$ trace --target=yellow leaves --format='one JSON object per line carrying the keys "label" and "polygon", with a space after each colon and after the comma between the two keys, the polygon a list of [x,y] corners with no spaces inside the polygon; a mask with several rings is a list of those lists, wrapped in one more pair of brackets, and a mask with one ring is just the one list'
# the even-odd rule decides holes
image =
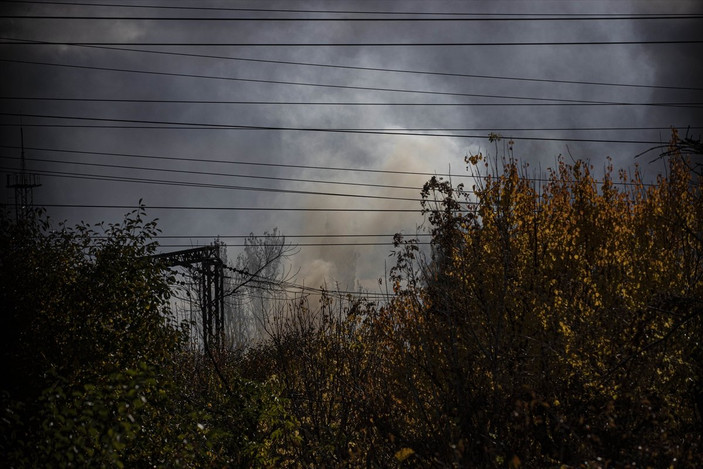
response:
{"label": "yellow leaves", "polygon": [[558,308],[564,304],[564,300],[561,295],[561,291],[557,289],[554,289],[552,296],[552,301],[555,307]]}
{"label": "yellow leaves", "polygon": [[405,447],[396,452],[394,456],[395,458],[398,462],[402,462],[404,461],[414,454],[416,452],[411,448]]}
{"label": "yellow leaves", "polygon": [[559,324],[559,329],[562,334],[563,335],[568,338],[572,335],[572,331],[570,326],[562,321],[560,319]]}
{"label": "yellow leaves", "polygon": [[598,291],[594,291],[591,299],[594,309],[596,309],[602,306],[603,306],[602,296],[601,295]]}
{"label": "yellow leaves", "polygon": [[[512,162],[507,162],[501,175],[498,170],[477,186],[477,219],[459,226],[460,236],[449,236],[436,270],[430,269],[435,283],[426,288],[418,287],[415,304],[405,299],[394,304],[407,309],[394,312],[397,320],[387,332],[395,336],[399,357],[421,365],[403,371],[398,381],[410,381],[413,391],[398,397],[398,406],[411,411],[405,421],[425,419],[420,402],[432,409],[456,388],[501,398],[514,382],[551,390],[553,386],[563,386],[561,390],[542,397],[558,415],[569,412],[575,398],[616,400],[624,406],[637,383],[675,383],[676,374],[686,365],[687,355],[672,350],[689,340],[689,335],[671,336],[672,348],[649,347],[646,358],[640,351],[675,328],[677,311],[655,313],[653,309],[668,295],[681,296],[702,293],[699,259],[696,267],[695,254],[701,251],[686,228],[695,233],[703,232],[703,206],[684,184],[669,184],[646,190],[637,172],[627,187],[612,181],[608,173],[600,184],[586,164],[570,165],[561,162],[537,194]],[[534,462],[509,454],[495,455],[501,466],[520,467]],[[632,364],[633,370],[621,389],[614,385]],[[398,461],[413,453],[407,447],[395,454]],[[643,359],[657,358],[657,365],[642,365]],[[467,163],[478,164],[482,156],[467,157]],[[648,376],[637,375],[644,368]]]}
{"label": "yellow leaves", "polygon": [[482,153],[479,153],[475,155],[470,155],[465,157],[465,162],[468,164],[474,165],[474,166],[478,164],[478,162],[483,160],[483,156]]}

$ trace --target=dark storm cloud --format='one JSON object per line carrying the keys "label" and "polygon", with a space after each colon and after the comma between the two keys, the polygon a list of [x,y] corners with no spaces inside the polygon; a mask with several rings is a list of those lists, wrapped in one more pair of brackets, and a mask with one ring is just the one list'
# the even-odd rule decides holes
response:
{"label": "dark storm cloud", "polygon": [[[702,125],[700,109],[629,106],[239,106],[223,104],[95,103],[3,101],[4,112],[201,123],[296,127],[407,129],[414,128],[468,129],[459,133],[483,138],[409,137],[286,131],[98,129],[25,127],[26,146],[230,161],[445,173],[450,168],[457,177],[465,175],[463,157],[468,152],[496,153],[485,137],[489,129],[516,136],[595,138],[618,140],[666,140],[666,131],[512,131],[516,128],[650,127],[676,125]],[[46,41],[264,42],[268,43],[457,42],[591,41],[701,38],[696,21],[478,22],[338,22],[172,22],[15,20],[3,23],[3,36]],[[255,47],[166,48],[162,50],[269,60],[512,77],[651,85],[700,86],[702,72],[699,46],[605,46],[473,47]],[[173,73],[348,86],[562,99],[639,102],[700,101],[700,92],[553,83],[356,70],[140,53],[68,46],[3,46],[0,58]],[[371,102],[482,103],[508,100],[273,84],[154,75],[5,63],[2,84],[4,96],[92,97],[142,99],[313,101],[318,102]],[[367,199],[135,184],[47,177],[35,196],[39,202],[135,204],[140,197],[150,205],[357,208],[418,207],[413,203]],[[214,172],[223,176],[174,174],[30,162],[33,168],[283,189],[417,197],[420,192],[248,179],[247,175],[415,186],[419,188],[427,177],[372,173],[341,172],[83,155],[53,154],[27,151],[29,157]],[[423,218],[402,213],[298,212],[157,212],[165,235],[204,235],[261,233],[277,225],[284,234],[413,233]],[[699,6],[695,1],[665,2],[509,2],[447,2],[295,2],[296,9],[379,9],[401,11],[469,11],[473,13],[693,13]],[[389,247],[305,247],[295,261],[307,286],[338,280],[342,287],[371,286],[382,273]],[[543,168],[554,164],[557,155],[569,153],[599,165],[610,154],[619,166],[628,167],[647,145],[516,140],[514,156]],[[3,5],[6,14],[87,14],[83,6]],[[55,217],[96,221],[118,216],[114,211],[54,211]],[[18,127],[0,127],[5,144],[19,145]],[[292,8],[290,2],[266,2],[265,8]],[[139,16],[167,14],[163,11],[138,10]],[[235,6],[262,8],[261,2],[241,2]],[[116,9],[92,9],[91,13],[116,14]],[[18,118],[4,116],[0,122],[16,125]],[[196,13],[173,10],[168,15],[192,16]],[[232,2],[208,2],[208,6],[233,6]],[[24,117],[26,125],[49,121]],[[230,16],[257,13],[220,12]]]}
{"label": "dark storm cloud", "polygon": [[[660,86],[669,86],[703,88],[703,50],[699,44],[677,46],[673,48],[653,48],[642,53],[642,59],[648,63],[653,71],[653,84]],[[673,125],[684,126],[700,124],[703,119],[703,108],[656,109],[653,114]],[[659,102],[664,101],[699,102],[703,101],[703,91],[657,89],[652,94],[652,101]],[[677,23],[675,27],[668,27],[665,32],[673,37],[682,38],[700,38],[703,24],[702,20],[690,20]],[[671,13],[686,14],[703,14],[703,8],[699,2],[652,2],[670,8]],[[643,23],[636,30],[641,37],[647,37],[660,32],[655,30],[656,25]],[[700,135],[701,130],[691,132],[695,135]]]}

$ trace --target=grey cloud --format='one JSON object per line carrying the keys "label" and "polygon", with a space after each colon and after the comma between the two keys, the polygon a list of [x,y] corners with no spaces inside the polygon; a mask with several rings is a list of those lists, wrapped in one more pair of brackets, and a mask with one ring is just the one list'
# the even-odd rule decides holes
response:
{"label": "grey cloud", "polygon": [[[303,132],[178,130],[112,130],[26,127],[25,144],[32,146],[310,165],[446,172],[449,166],[458,175],[465,174],[463,156],[470,151],[496,152],[485,138],[395,137]],[[128,104],[99,104],[3,102],[5,112],[98,115],[108,117],[256,125],[391,128],[507,128],[701,125],[701,109],[687,108],[576,106],[484,107],[337,107]],[[186,49],[190,52],[278,60],[503,76],[664,85],[700,86],[703,68],[699,46],[639,46],[331,48],[246,48]],[[675,23],[676,30],[661,30],[650,22],[484,23],[326,23],[176,24],[78,23],[71,27],[52,22],[16,22],[5,26],[5,35],[37,39],[271,42],[401,42],[452,41],[596,40],[700,37],[698,22]],[[71,47],[1,46],[0,58],[31,60],[195,74],[374,87],[592,100],[657,101],[700,101],[701,93],[391,73],[167,56]],[[248,83],[42,67],[7,63],[1,84],[5,95],[244,100],[321,101],[476,102],[482,99]],[[46,177],[35,198],[39,202],[134,203],[141,197],[149,204],[305,207],[397,207],[395,203],[323,197],[111,183]],[[366,213],[207,212],[157,212],[165,234],[257,234],[277,226],[285,234],[413,232],[422,219],[419,215]],[[373,289],[388,254],[389,247],[304,248],[294,261],[301,270],[299,281],[317,287],[316,283],[338,281],[346,288],[361,280],[362,286]],[[557,155],[571,152],[575,157],[588,158],[598,167],[609,154],[619,166],[628,167],[644,145],[551,142],[517,140],[514,155],[538,168],[553,165]],[[315,179],[328,179],[421,186],[424,178],[291,169],[148,161],[150,166]],[[409,2],[384,2],[384,7],[400,10],[467,10],[506,13],[506,2]],[[510,12],[611,12],[611,2],[525,2],[510,2]],[[648,140],[667,139],[661,132],[506,131],[504,135]],[[698,2],[632,2],[617,2],[619,12],[638,11],[696,12]],[[319,185],[193,176],[187,180],[309,190]],[[54,159],[140,164],[137,159],[58,155]],[[56,217],[106,219],[117,216],[117,212],[55,212]],[[4,143],[18,145],[18,128],[3,126],[0,130]],[[321,2],[296,2],[296,8],[322,8]],[[361,8],[354,2],[335,2],[335,9]],[[334,187],[338,190],[374,194],[382,191]],[[29,10],[16,4],[3,10],[15,14]],[[32,163],[32,168],[55,169],[60,166]],[[271,7],[291,8],[289,2],[273,3]],[[64,166],[65,171],[90,171],[84,168]],[[16,123],[19,119],[4,116],[0,122]],[[167,177],[142,171],[140,177]],[[468,131],[469,135],[488,135],[488,131]],[[64,11],[79,14],[78,6]],[[29,157],[47,157],[30,151]]]}

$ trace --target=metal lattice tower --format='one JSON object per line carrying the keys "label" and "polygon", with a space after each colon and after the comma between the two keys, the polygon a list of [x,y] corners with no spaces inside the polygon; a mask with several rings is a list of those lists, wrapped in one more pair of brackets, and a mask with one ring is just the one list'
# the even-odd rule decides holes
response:
{"label": "metal lattice tower", "polygon": [[21,128],[21,168],[19,173],[12,173],[7,175],[7,188],[14,188],[15,196],[15,205],[16,217],[18,221],[26,218],[31,211],[33,204],[33,188],[41,186],[38,174],[27,173],[26,168],[25,156],[23,140],[23,132]]}
{"label": "metal lattice tower", "polygon": [[220,349],[224,347],[224,263],[220,254],[221,244],[208,246],[155,255],[153,258],[161,260],[169,267],[179,267],[196,268],[199,276],[199,289],[200,307],[202,315],[203,337],[204,346],[208,349]]}

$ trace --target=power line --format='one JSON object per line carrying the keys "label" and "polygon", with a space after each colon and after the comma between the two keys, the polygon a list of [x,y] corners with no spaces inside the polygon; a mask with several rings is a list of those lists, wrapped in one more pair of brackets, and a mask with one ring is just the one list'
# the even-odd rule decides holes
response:
{"label": "power line", "polygon": [[[213,183],[204,183],[185,181],[177,181],[158,179],[139,178],[126,176],[102,175],[44,170],[35,170],[34,173],[46,176],[52,176],[81,179],[148,184],[167,185],[187,187],[241,190],[264,192],[277,192],[316,195],[347,197],[356,197],[365,198],[420,202],[424,199],[415,199],[395,197],[373,196],[369,196],[353,194],[333,194],[316,191],[305,191],[263,188],[234,186],[230,185]],[[656,184],[638,183],[631,183],[619,181],[615,181],[610,184],[625,186],[653,186]],[[547,178],[530,178],[526,177],[522,179],[533,182],[548,183],[553,181]],[[475,176],[467,175],[447,175],[448,177],[461,178],[475,178]],[[14,171],[14,168],[0,167],[0,171]]]}
{"label": "power line", "polygon": [[[234,22],[367,22],[371,23],[388,22],[556,22],[611,21],[662,20],[689,20],[702,19],[703,15],[693,14],[670,14],[648,15],[630,14],[626,15],[570,16],[563,15],[543,16],[531,14],[508,16],[500,16],[488,13],[484,15],[476,14],[467,14],[463,16],[443,17],[431,17],[433,13],[428,13],[426,17],[408,17],[372,18],[346,17],[337,18],[327,17],[264,17],[260,16],[234,17],[195,16],[171,17],[139,16],[53,15],[0,15],[0,19],[62,20],[107,20],[130,21],[155,21],[162,22],[175,21]],[[346,12],[346,14],[368,14],[363,12]],[[258,10],[264,12],[280,12],[277,10]]]}
{"label": "power line", "polygon": [[[260,167],[268,167],[297,169],[335,171],[386,174],[420,176],[428,177],[435,176],[456,176],[452,174],[375,169],[363,168],[335,167],[316,165],[309,165],[274,163],[252,162],[247,161],[188,157],[175,157],[158,155],[92,151],[69,149],[64,149],[24,146],[25,150],[89,155],[108,156],[114,156],[132,158],[141,158],[170,161],[196,162],[199,163],[212,163],[236,165],[246,165]],[[19,149],[19,146],[0,145],[0,148]]]}
{"label": "power line", "polygon": [[[140,178],[125,176],[105,175],[101,175],[44,170],[36,170],[33,172],[45,176],[52,176],[77,179],[98,180],[118,182],[164,185],[187,187],[222,189],[245,190],[264,192],[285,192],[314,195],[331,195],[320,192],[284,190],[261,188],[244,188],[225,184],[207,183],[202,183],[186,181],[176,181],[157,179]],[[350,194],[335,194],[338,196],[345,197],[363,197],[373,199],[384,199],[419,202],[423,199],[414,199],[393,197],[371,196],[366,196]],[[631,183],[619,181],[611,184],[626,186],[654,186],[654,184],[636,183]],[[531,182],[546,183],[552,182],[547,178],[523,178]],[[475,177],[469,175],[446,175],[453,177],[458,178]],[[14,171],[14,168],[0,167],[0,171]]]}
{"label": "power line", "polygon": [[[233,131],[244,130],[277,130],[269,128],[245,128],[229,126],[214,126],[216,127],[165,125],[102,125],[68,124],[25,124],[24,127],[58,129],[62,128],[122,130],[126,129],[139,130],[164,130],[168,131],[181,130],[203,130],[207,131],[220,130],[229,130]],[[358,129],[333,129],[328,132],[337,133],[357,133],[374,135],[436,137],[485,139],[491,137],[484,135],[469,135],[426,133],[404,132],[400,130],[378,131]],[[522,140],[579,142],[625,144],[655,144],[647,141],[623,140],[615,140],[548,138],[533,138],[514,136],[504,136],[499,134],[503,140]],[[670,127],[636,128],[624,128],[620,130],[671,130],[671,128],[682,129],[698,129],[702,127],[683,125],[675,125]],[[617,131],[617,128],[592,129],[588,128],[573,128],[574,131],[588,131],[592,130]],[[326,129],[291,129],[286,128],[278,130],[327,131]],[[0,127],[21,127],[16,123],[0,123]],[[656,143],[657,147],[668,145],[665,141],[661,140]],[[500,132],[507,129],[493,128],[492,132]],[[492,129],[473,129],[479,131]],[[427,129],[427,131],[434,131],[438,129]],[[547,128],[534,130],[551,130]],[[446,129],[450,131],[455,129]]]}
{"label": "power line", "polygon": [[[305,127],[265,126],[179,122],[127,119],[73,116],[38,114],[0,112],[0,115],[16,117],[22,117],[71,120],[103,122],[110,122],[164,125],[177,125],[196,126],[206,128],[249,130],[274,131],[314,132],[329,133],[408,136],[464,138],[486,139],[490,136],[482,135],[448,134],[384,131],[363,131],[347,129],[331,128]],[[501,136],[506,140],[541,141],[599,143],[640,144],[656,145],[662,143],[661,141],[596,139],[592,138],[540,137],[516,136]]]}
{"label": "power line", "polygon": [[[271,234],[255,235],[257,234],[241,235],[157,235],[150,237],[154,239],[243,239],[254,238],[258,239],[279,238],[291,239],[302,238],[353,238],[376,237],[393,238],[396,233],[377,234],[355,233],[350,234],[277,234],[275,235]],[[429,237],[433,235],[427,233],[401,234],[405,237]],[[95,239],[110,239],[106,236],[94,236]],[[225,246],[231,246],[229,243]]]}
{"label": "power line", "polygon": [[[679,125],[647,126],[636,127],[624,126],[600,127],[487,127],[456,128],[444,127],[418,128],[409,127],[405,128],[340,128],[340,130],[373,132],[384,131],[391,135],[401,132],[491,132],[501,132],[514,131],[527,132],[550,131],[568,131],[587,132],[596,131],[611,132],[656,130],[669,131],[673,128],[678,129],[688,129],[692,130],[703,129],[703,126],[693,126],[685,124]],[[201,126],[175,125],[151,125],[147,127],[134,125],[101,125],[43,124],[0,122],[0,127],[26,127],[79,128],[116,129],[145,129],[170,130],[238,130],[229,126],[219,126],[215,129]],[[439,135],[422,133],[421,136],[437,136]]]}
{"label": "power line", "polygon": [[[418,186],[410,186],[313,179],[226,173],[221,172],[192,170],[98,163],[79,161],[68,161],[31,157],[26,160],[40,162],[105,168],[174,173],[178,174],[241,178],[303,183],[337,185],[386,189],[397,189],[418,191],[422,188]],[[199,183],[188,181],[172,181],[157,179],[148,179],[118,176],[60,172],[44,170],[37,170],[49,175],[74,175],[87,178],[110,178],[117,181],[134,182],[157,183],[172,185],[182,185],[211,188],[217,188],[241,190],[268,190],[264,188],[255,188],[209,183]],[[210,162],[248,165],[248,162],[236,162],[224,160],[208,160],[193,158],[164,157],[153,155],[143,155],[116,153],[76,152],[68,150],[36,149],[32,150],[55,152],[63,152],[94,155],[99,156],[115,156],[148,159],[161,159],[175,161],[185,161]],[[302,166],[307,169],[319,169],[355,171],[355,169],[349,168],[314,167]],[[430,173],[409,173],[427,176],[470,177],[458,175]],[[21,158],[14,156],[0,155],[1,159],[16,160]],[[415,199],[392,197],[393,200],[419,201],[421,199]],[[527,178],[536,182],[547,182],[549,179]],[[280,166],[275,164],[257,163],[251,163],[256,165],[271,166]],[[359,170],[374,172],[395,173],[392,171]],[[0,148],[16,148],[18,147],[0,145]],[[703,127],[689,127],[689,129],[697,129]],[[382,198],[384,197],[367,196],[371,198]],[[12,171],[12,168],[0,168]],[[314,192],[320,194],[328,195],[327,193]],[[348,195],[354,197],[357,195]]]}
{"label": "power line", "polygon": [[[621,83],[616,83],[576,80],[567,80],[521,77],[514,77],[495,75],[472,74],[389,68],[330,64],[324,63],[237,57],[219,55],[137,49],[127,48],[94,46],[70,44],[63,42],[36,41],[5,37],[0,37],[0,39],[49,45],[56,45],[139,53],[186,57],[239,61],[255,63],[262,63],[348,70],[382,72],[466,78],[473,78],[499,80],[527,82],[568,84],[577,85],[602,86],[663,89],[701,91],[703,88],[661,85],[652,85]],[[40,62],[12,60],[12,62],[56,66],[91,69],[87,66],[68,65]],[[218,79],[217,77],[192,75],[193,77]],[[11,61],[7,59],[1,59],[7,62]],[[225,76],[219,79],[228,79]],[[182,76],[191,76],[186,74]]]}
{"label": "power line", "polygon": [[[320,288],[310,287],[285,280],[280,280],[272,279],[243,270],[226,265],[223,267],[227,270],[240,275],[244,275],[253,281],[246,286],[256,289],[268,289],[272,286],[277,287],[277,291],[281,292],[297,294],[298,290],[316,293],[323,293],[335,296],[356,296],[361,298],[376,299],[386,299],[389,295],[378,292],[350,291],[338,290],[340,289],[331,290]],[[178,299],[188,301],[182,297]],[[268,297],[268,299],[273,299],[273,297]],[[169,246],[172,247],[181,247],[179,246]],[[268,285],[265,287],[260,285]]]}
{"label": "power line", "polygon": [[[66,41],[66,45],[81,46],[134,46],[185,47],[268,47],[272,48],[303,47],[339,47],[343,48],[360,47],[460,47],[485,47],[563,46],[594,46],[617,45],[667,45],[702,44],[703,40],[697,39],[690,40],[636,40],[596,41],[508,41],[486,42],[373,42],[360,43],[342,42],[337,43],[313,42],[262,43],[242,42],[202,42],[198,43],[186,42],[145,42],[105,41]],[[41,42],[22,42],[1,40],[0,45],[45,45]]]}
{"label": "power line", "polygon": [[271,279],[264,276],[248,272],[247,270],[243,270],[225,265],[224,268],[232,272],[252,278],[258,279],[257,282],[272,285],[317,292],[320,293],[332,293],[348,295],[368,296],[369,294],[378,298],[387,298],[388,295],[381,293],[360,292],[340,291],[341,290],[330,291],[326,289],[317,288],[313,288],[293,283],[289,281]]}
{"label": "power line", "polygon": [[[301,195],[306,195],[332,197],[359,198],[377,200],[387,200],[413,202],[421,202],[420,198],[413,198],[373,195],[336,193],[319,191],[310,191],[287,189],[267,188],[248,186],[239,186],[210,183],[203,183],[184,181],[177,181],[158,179],[154,179],[108,175],[102,175],[68,172],[45,170],[36,170],[34,173],[47,176],[54,176],[70,178],[113,181],[147,184],[172,185],[176,186],[189,187],[223,189],[256,192],[281,193]],[[0,167],[0,170],[11,171],[13,168]]]}
{"label": "power line", "polygon": [[[303,292],[312,293],[323,294],[344,299],[349,296],[359,299],[376,300],[387,300],[392,294],[358,291],[332,290],[309,287],[288,282],[283,282],[284,289],[278,290],[289,294],[296,295]],[[277,285],[281,282],[260,280],[256,283],[269,285],[268,287],[264,287],[254,284],[249,286],[256,289],[269,289],[271,284]],[[284,297],[283,301],[290,301],[294,299]],[[267,297],[271,299],[278,299],[274,297]]]}
{"label": "power line", "polygon": [[[45,152],[76,154],[100,156],[111,156],[172,161],[225,164],[296,169],[316,170],[369,173],[431,177],[462,178],[476,178],[472,175],[432,172],[422,172],[378,169],[368,168],[351,168],[314,165],[302,165],[275,163],[252,162],[190,157],[174,157],[154,155],[108,152],[46,148],[38,147],[23,147],[27,150]],[[524,178],[530,181],[537,182],[551,182],[550,178]],[[17,146],[0,145],[0,148],[15,149],[21,149]],[[616,185],[638,185],[634,183],[612,182]],[[2,157],[9,159],[17,159],[17,157]],[[642,184],[648,186],[654,184]]]}
{"label": "power line", "polygon": [[[356,243],[346,242],[329,242],[331,243],[313,242],[295,243],[294,247],[360,247],[364,246],[367,247],[390,246],[394,245],[394,241],[389,241],[387,242],[360,242]],[[186,248],[193,247],[193,244],[175,243],[171,243],[163,244],[159,243],[157,247],[182,248]],[[226,247],[231,247],[235,248],[240,247],[246,247],[249,245],[243,244],[226,244]],[[419,242],[413,244],[422,245],[430,245],[430,242],[419,241]]]}
{"label": "power line", "polygon": [[[297,101],[254,101],[232,100],[160,99],[100,98],[49,97],[27,96],[0,96],[0,100],[27,101],[34,101],[116,103],[160,104],[246,105],[269,106],[393,106],[421,106],[430,107],[443,106],[447,107],[466,106],[476,107],[489,106],[614,106],[643,106],[697,108],[703,107],[703,102],[624,102],[580,100],[553,98],[527,97],[443,92],[416,90],[406,90],[385,88],[355,87],[343,85],[336,85],[290,82],[284,82],[269,80],[253,80],[256,82],[291,85],[340,88],[362,90],[383,91],[460,96],[505,99],[515,99],[535,101],[551,101],[536,103],[498,103],[492,102],[486,103],[480,102],[444,103],[422,102],[367,102],[339,101],[331,102]],[[233,78],[232,80],[253,81],[248,79]]]}
{"label": "power line", "polygon": [[[85,166],[137,170],[141,171],[145,170],[150,171],[168,172],[182,174],[205,175],[210,176],[243,178],[290,182],[298,182],[320,184],[340,185],[366,187],[388,189],[399,189],[419,191],[421,188],[418,186],[407,186],[339,181],[293,178],[244,174],[233,174],[229,173],[187,170],[181,170],[170,168],[160,168],[137,166],[93,163],[89,162],[63,161],[41,158],[26,158],[26,160],[32,161],[62,164],[71,164]],[[2,158],[9,159],[20,159],[17,157],[2,156]]]}
{"label": "power line", "polygon": [[[303,191],[247,187],[235,186],[223,184],[209,183],[204,183],[185,181],[173,181],[169,180],[140,178],[126,176],[102,175],[44,170],[34,170],[33,172],[41,175],[94,180],[100,180],[148,184],[168,185],[188,187],[242,190],[246,190],[264,192],[281,192],[314,195],[322,195],[346,197],[360,197],[374,199],[381,199],[420,202],[424,199],[415,199],[395,197],[373,196],[368,196],[352,194],[332,194],[315,191]],[[621,186],[655,186],[655,184],[645,183],[631,183],[620,181],[611,181],[611,184]],[[542,183],[549,183],[553,180],[546,178],[523,177],[523,179],[528,181]],[[461,178],[476,178],[476,176],[466,175],[455,175],[447,174],[446,177]],[[0,171],[15,171],[15,168],[4,167],[0,167]],[[13,159],[18,159],[15,157],[11,157],[1,156],[0,158]],[[412,189],[418,190],[421,188],[414,188]],[[66,163],[73,164],[71,161]],[[433,176],[442,176],[436,174]],[[472,191],[463,191],[467,193]]]}
{"label": "power line", "polygon": [[[426,11],[422,12],[414,11],[402,11],[378,10],[374,11],[362,10],[342,10],[300,9],[272,9],[254,8],[186,6],[160,5],[130,4],[103,3],[99,4],[82,2],[50,1],[4,0],[4,3],[51,5],[63,5],[120,8],[139,9],[176,10],[223,11],[284,13],[344,14],[387,15],[424,15],[447,16],[463,16],[470,15],[475,16],[484,15],[507,17],[519,17],[526,14],[512,13],[482,13]],[[629,14],[615,13],[596,13],[592,14],[582,13],[532,13],[528,15],[537,17],[562,16],[577,16],[582,17],[601,16],[605,17],[614,16],[625,16]],[[670,16],[667,14],[636,14],[641,17],[660,16]],[[677,17],[686,15],[673,15]]]}
{"label": "power line", "polygon": [[[152,205],[145,205],[144,208],[148,210],[163,210],[186,211],[192,210],[201,211],[263,211],[310,212],[342,212],[383,213],[414,213],[419,214],[422,209],[358,208],[340,207],[342,208],[280,207],[222,206],[218,207],[210,206],[174,206]],[[133,210],[141,208],[139,206],[129,205],[85,204],[42,204],[42,207],[53,208],[105,209]]]}
{"label": "power line", "polygon": [[[359,86],[277,80],[234,77],[218,77],[214,76],[115,68],[111,67],[83,66],[49,64],[63,67],[138,74],[220,80],[241,82],[337,89],[345,89],[359,91],[371,91],[419,94],[425,95],[524,100],[529,101],[548,102],[548,105],[586,105],[656,106],[679,107],[699,107],[702,103],[634,103],[611,101],[601,101],[555,98],[485,94],[477,93],[452,92]],[[38,97],[18,97],[6,96],[1,99],[16,100],[76,101],[129,102],[133,101],[140,102],[198,103],[198,100],[143,100],[84,98]],[[203,101],[199,102],[206,104],[255,104],[264,105],[268,104],[347,105],[403,105],[399,104],[384,103],[356,104],[352,102],[344,103],[283,102],[249,101]],[[512,106],[527,105],[519,103],[507,103],[503,104],[495,103],[483,104],[471,103],[463,104],[451,103],[448,105],[508,105]],[[27,63],[27,61],[0,59],[5,62]]]}

